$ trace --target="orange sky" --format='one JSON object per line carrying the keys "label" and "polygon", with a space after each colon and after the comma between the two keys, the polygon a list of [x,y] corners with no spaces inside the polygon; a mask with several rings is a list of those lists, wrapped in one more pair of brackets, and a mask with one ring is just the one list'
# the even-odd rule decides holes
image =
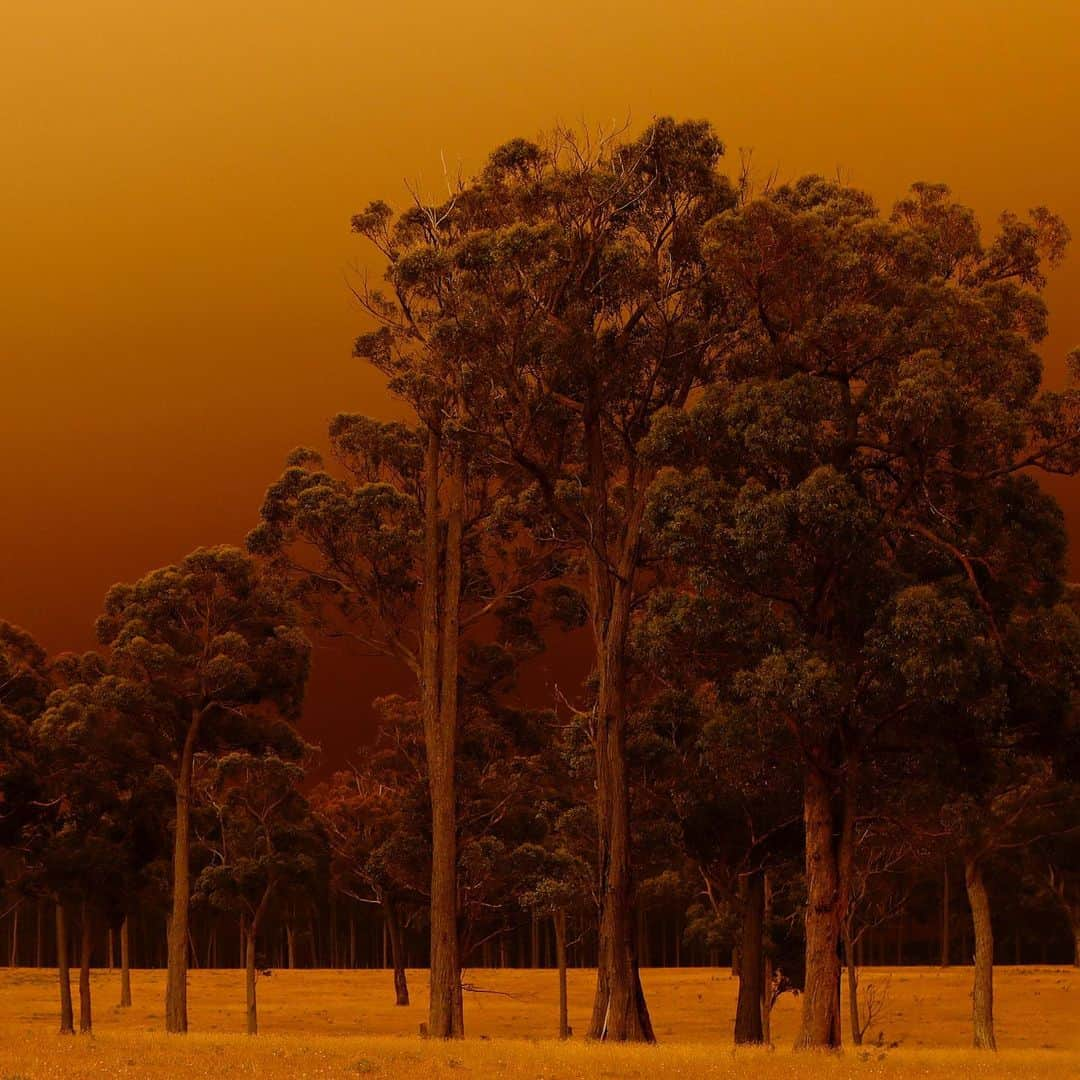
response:
{"label": "orange sky", "polygon": [[[400,198],[404,177],[439,191],[444,161],[470,172],[498,142],[564,121],[648,120],[654,114],[709,118],[732,149],[753,146],[758,167],[786,176],[837,169],[887,203],[914,179],[944,180],[990,224],[997,210],[1045,203],[1066,216],[1080,240],[1080,3],[1031,0],[666,2],[574,0],[368,4],[358,0],[24,0],[6,5],[0,37],[0,492],[0,616],[21,623],[53,649],[88,646],[104,589],[207,543],[240,540],[253,521],[263,489],[293,445],[318,442],[327,417],[337,410],[387,411],[378,381],[348,358],[360,320],[342,281],[349,262],[366,254],[348,232],[348,217],[373,197]],[[317,667],[310,722],[316,735],[329,732],[387,682],[324,659]],[[1053,331],[1045,350],[1051,381],[1059,381],[1064,353],[1080,340],[1080,245],[1048,289]],[[1070,504],[1072,533],[1080,538],[1080,489],[1071,481],[1056,488]]]}

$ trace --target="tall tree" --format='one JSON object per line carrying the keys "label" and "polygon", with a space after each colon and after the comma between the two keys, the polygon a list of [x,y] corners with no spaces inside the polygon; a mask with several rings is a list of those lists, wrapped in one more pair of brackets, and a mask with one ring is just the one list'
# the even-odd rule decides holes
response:
{"label": "tall tree", "polygon": [[[657,571],[659,584],[637,616],[632,641],[637,666],[667,687],[653,702],[651,724],[667,758],[665,796],[679,827],[679,844],[687,859],[699,894],[705,886],[696,929],[733,947],[739,984],[734,1035],[736,1044],[767,1041],[768,1015],[779,989],[800,985],[802,965],[790,963],[790,934],[781,935],[771,910],[794,876],[799,847],[798,771],[792,762],[790,733],[748,695],[738,673],[781,645],[767,602],[735,586],[725,574],[721,552],[712,535],[718,520],[697,500],[671,502],[670,476],[660,476],[649,494],[645,523],[654,551],[666,558]],[[784,961],[775,947],[784,936]]]}
{"label": "tall tree", "polygon": [[461,1038],[464,1028],[460,979],[456,773],[462,640],[481,633],[512,639],[522,632],[521,608],[533,586],[550,575],[551,546],[534,552],[521,526],[520,483],[476,442],[461,422],[468,392],[463,349],[450,349],[444,339],[448,293],[422,258],[409,258],[411,248],[428,246],[436,255],[464,228],[458,216],[417,202],[396,220],[386,203],[375,203],[353,219],[353,230],[369,239],[387,259],[387,289],[357,292],[378,329],[357,338],[355,353],[387,376],[389,386],[415,413],[413,424],[383,423],[357,415],[338,415],[329,426],[333,469],[311,450],[297,451],[282,479],[269,490],[262,509],[263,523],[249,538],[249,545],[291,581],[322,629],[403,664],[416,680],[423,725],[432,816],[431,941],[429,1035]]}
{"label": "tall tree", "polygon": [[172,876],[172,906],[169,922],[165,1030],[178,1033],[188,1030],[187,983],[190,893],[190,824],[193,766],[196,753],[220,754],[234,749],[291,751],[300,741],[290,721],[298,714],[308,670],[309,645],[297,626],[293,607],[274,586],[260,576],[253,560],[237,548],[217,547],[197,550],[178,563],[155,571],[133,584],[115,585],[106,596],[105,611],[96,624],[99,640],[111,648],[111,663],[122,676],[144,687],[153,704],[166,750],[164,763],[175,783]]}
{"label": "tall tree", "polygon": [[[430,380],[457,388],[457,423],[493,460],[511,465],[532,488],[534,534],[575,548],[595,654],[597,681],[594,734],[599,835],[600,963],[590,1035],[615,1041],[654,1039],[637,968],[626,754],[626,645],[632,608],[647,585],[642,524],[644,500],[653,472],[636,450],[660,409],[683,406],[718,364],[728,342],[714,293],[709,289],[698,237],[702,223],[734,202],[733,188],[716,170],[724,148],[706,124],[663,120],[632,142],[606,136],[593,145],[560,132],[542,146],[517,139],[494,152],[481,176],[426,214],[407,213],[391,232],[388,211],[375,206],[363,224],[367,232],[380,235],[393,280],[435,301],[438,313],[430,335],[442,354],[454,358],[454,377]],[[408,333],[415,308],[405,303],[398,331]],[[389,350],[386,337],[369,339],[366,351]]]}
{"label": "tall tree", "polygon": [[[658,501],[672,528],[696,528],[728,590],[769,604],[776,647],[740,677],[741,694],[788,728],[802,763],[806,844],[806,982],[798,1047],[837,1046],[840,1039],[838,943],[849,898],[860,770],[881,732],[903,722],[910,707],[901,696],[887,697],[878,678],[881,655],[867,643],[890,600],[917,582],[956,576],[980,607],[1007,589],[1008,558],[1021,543],[1052,551],[1056,528],[1023,470],[1075,471],[1080,436],[1077,391],[1042,392],[1036,344],[1045,335],[1042,264],[1059,260],[1068,234],[1058,219],[1042,209],[1027,223],[1006,215],[998,238],[984,245],[971,212],[950,202],[946,188],[918,184],[885,221],[863,192],[809,176],[714,219],[707,247],[715,287],[739,313],[742,340],[724,375],[688,413],[674,411],[657,424],[651,442],[684,470],[665,479]],[[994,553],[976,561],[975,548]]]}

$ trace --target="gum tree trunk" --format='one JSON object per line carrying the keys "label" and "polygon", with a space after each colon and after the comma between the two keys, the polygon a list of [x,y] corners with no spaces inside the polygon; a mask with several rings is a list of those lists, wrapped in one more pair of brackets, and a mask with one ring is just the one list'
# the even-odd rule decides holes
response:
{"label": "gum tree trunk", "polygon": [[187,984],[190,888],[190,846],[189,842],[190,812],[193,760],[198,737],[201,715],[196,709],[191,718],[182,751],[176,789],[176,817],[174,834],[172,907],[168,933],[168,953],[165,1010],[165,1026],[168,1033],[186,1033],[188,1029]]}
{"label": "gum tree trunk", "polygon": [[383,903],[386,920],[385,924],[389,940],[391,960],[392,964],[396,1006],[406,1006],[410,1004],[402,941],[402,931],[396,906],[393,900],[387,898]]}
{"label": "gum tree trunk", "polygon": [[60,1035],[74,1034],[74,1018],[70,979],[68,935],[66,913],[62,902],[57,902],[55,911],[56,931],[57,966],[60,994]]}
{"label": "gum tree trunk", "polygon": [[[594,611],[608,611],[597,632],[600,659],[595,742],[599,847],[600,918],[598,979],[589,1037],[611,1041],[656,1041],[639,976],[632,872],[630,859],[629,788],[626,764],[625,647],[631,596],[630,586],[622,581],[612,587],[610,604],[594,601]],[[594,586],[594,595],[604,595]]]}
{"label": "gum tree trunk", "polygon": [[256,937],[252,928],[245,923],[244,938],[245,986],[246,1021],[246,1030],[248,1035],[254,1035],[258,1033],[257,1001],[256,992]]}
{"label": "gum tree trunk", "polygon": [[794,1049],[837,1049],[840,1044],[839,982],[840,978],[838,943],[840,927],[840,891],[839,868],[834,839],[834,821],[829,784],[821,769],[809,763],[804,777],[804,811],[807,906],[805,916],[806,968],[800,1027]]}
{"label": "gum tree trunk", "polygon": [[975,943],[974,963],[973,1004],[973,1042],[976,1049],[997,1050],[993,1016],[993,952],[994,948],[990,904],[978,857],[967,855],[964,862],[966,891],[971,911]]}
{"label": "gum tree trunk", "polygon": [[87,906],[84,900],[82,908],[79,987],[80,1009],[80,1033],[92,1033],[91,980],[92,926]]}
{"label": "gum tree trunk", "polygon": [[132,1003],[130,971],[130,930],[128,917],[125,915],[120,927],[120,946],[121,984],[120,1007],[131,1007]]}
{"label": "gum tree trunk", "polygon": [[855,959],[855,951],[852,941],[850,922],[845,920],[843,933],[844,961],[847,976],[849,1015],[852,1042],[856,1045],[862,1045],[862,1029],[858,997],[858,974]]}
{"label": "gum tree trunk", "polygon": [[259,903],[249,921],[245,918],[241,918],[241,932],[244,943],[246,1013],[246,1030],[250,1036],[258,1033],[256,985],[257,976],[256,961],[256,950],[258,937],[265,914],[268,908],[273,888],[272,877],[265,887]]}
{"label": "gum tree trunk", "polygon": [[[773,1004],[773,988],[774,974],[772,958],[766,953],[763,957],[761,1014],[762,1018],[762,1032],[763,1042],[767,1045],[772,1046],[771,1023],[771,1015]],[[770,880],[767,873],[763,877],[763,898],[764,902],[763,919],[766,926],[771,922],[772,900]]]}
{"label": "gum tree trunk", "polygon": [[430,982],[428,1035],[437,1038],[460,1038],[464,1036],[457,909],[457,841],[455,765],[456,747],[458,658],[464,485],[463,462],[455,451],[447,475],[445,539],[440,518],[440,480],[441,440],[437,431],[430,429],[425,457],[424,586],[422,600],[421,692],[432,814],[432,861],[430,927]]}
{"label": "gum tree trunk", "polygon": [[762,1014],[764,960],[763,949],[765,886],[763,870],[756,870],[743,877],[743,912],[739,967],[739,986],[734,1036],[735,1044],[758,1044],[764,1041]]}
{"label": "gum tree trunk", "polygon": [[560,908],[553,916],[553,921],[559,989],[559,1039],[566,1040],[570,1035],[568,1016],[567,968],[566,912]]}

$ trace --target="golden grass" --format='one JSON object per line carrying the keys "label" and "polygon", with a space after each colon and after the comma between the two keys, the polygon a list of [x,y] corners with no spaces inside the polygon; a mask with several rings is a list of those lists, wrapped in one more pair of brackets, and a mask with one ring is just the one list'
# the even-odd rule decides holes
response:
{"label": "golden grass", "polygon": [[[189,994],[192,1033],[185,1038],[162,1035],[162,972],[134,972],[134,1008],[118,1009],[118,975],[94,972],[95,1034],[91,1037],[57,1037],[57,989],[53,971],[0,969],[0,1080],[20,1078],[329,1077],[417,1078],[454,1077],[612,1078],[739,1077],[772,1080],[801,1077],[1080,1078],[1080,973],[1071,968],[1000,968],[996,973],[999,1055],[969,1051],[970,968],[870,969],[863,978],[889,988],[886,1008],[870,1034],[882,1043],[827,1056],[791,1054],[798,1004],[786,996],[773,1017],[776,1050],[733,1050],[731,1043],[736,984],[727,972],[713,969],[649,969],[643,973],[660,1047],[588,1045],[579,1037],[564,1045],[549,1037],[557,1020],[554,971],[470,971],[465,980],[479,991],[466,995],[466,1025],[470,1039],[452,1044],[417,1039],[418,1026],[426,1014],[426,972],[410,972],[412,1007],[395,1008],[388,972],[283,971],[259,980],[261,1036],[243,1036],[243,977],[236,971],[192,971]],[[587,1025],[593,974],[570,971],[570,1022],[581,1033]]]}

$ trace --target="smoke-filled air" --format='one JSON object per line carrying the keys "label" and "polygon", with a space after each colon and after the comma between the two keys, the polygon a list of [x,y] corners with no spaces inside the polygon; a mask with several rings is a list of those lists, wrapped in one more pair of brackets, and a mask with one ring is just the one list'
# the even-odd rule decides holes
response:
{"label": "smoke-filled air", "polygon": [[364,6],[60,0],[8,13],[0,52],[5,158],[0,185],[0,1075],[9,1079],[213,1077],[876,1078],[1056,1078],[1080,1071],[1080,395],[1080,274],[1069,231],[1080,219],[1080,10],[1069,4],[798,4],[492,4]]}

